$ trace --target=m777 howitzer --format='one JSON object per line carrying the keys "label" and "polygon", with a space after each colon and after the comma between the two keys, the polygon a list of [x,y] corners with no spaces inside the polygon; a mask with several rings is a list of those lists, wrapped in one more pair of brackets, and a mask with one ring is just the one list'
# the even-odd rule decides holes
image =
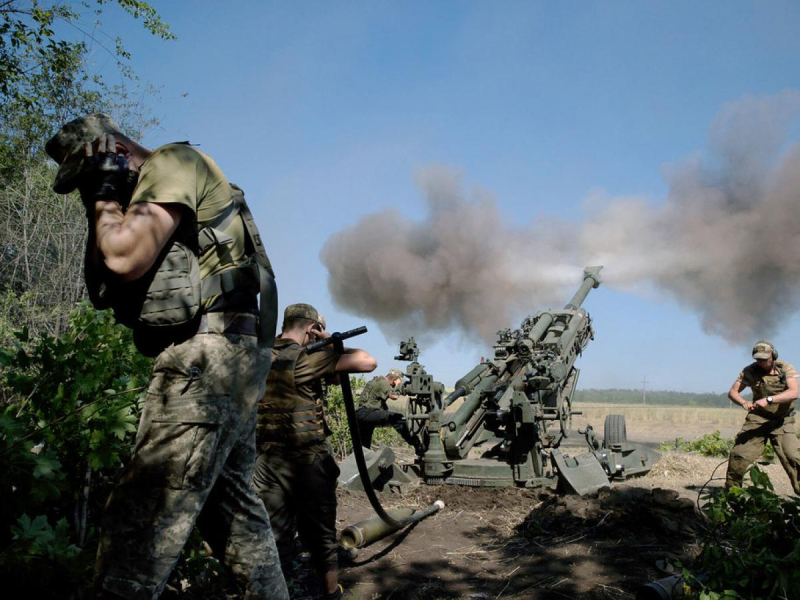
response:
{"label": "m777 howitzer", "polygon": [[428,484],[455,484],[473,486],[508,486],[535,487],[558,482],[566,491],[585,494],[609,485],[609,481],[647,472],[659,455],[655,451],[627,443],[624,417],[615,414],[606,418],[603,444],[599,443],[590,425],[583,433],[589,446],[587,453],[572,458],[558,449],[570,433],[573,411],[572,404],[579,376],[575,363],[593,337],[592,321],[582,305],[590,291],[600,285],[600,267],[585,268],[583,281],[572,299],[560,310],[550,310],[525,318],[518,329],[500,331],[494,347],[494,357],[479,364],[456,382],[454,391],[443,398],[442,386],[417,363],[418,349],[414,354],[402,390],[409,398],[402,409],[411,430],[420,442],[413,470]]}

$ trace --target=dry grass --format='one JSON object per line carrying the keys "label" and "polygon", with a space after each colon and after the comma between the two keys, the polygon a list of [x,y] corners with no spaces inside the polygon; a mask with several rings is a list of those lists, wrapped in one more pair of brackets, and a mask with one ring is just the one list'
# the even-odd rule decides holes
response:
{"label": "dry grass", "polygon": [[688,478],[704,472],[707,468],[710,461],[703,457],[693,454],[688,454],[672,452],[668,452],[663,454],[661,458],[652,468],[647,477],[654,478],[668,479],[673,478]]}
{"label": "dry grass", "polygon": [[574,409],[583,413],[583,417],[590,422],[602,423],[606,416],[612,414],[624,415],[628,423],[635,422],[653,423],[658,422],[678,425],[702,423],[708,426],[712,431],[715,426],[740,426],[743,420],[742,411],[731,408],[711,408],[671,406],[626,405],[604,404],[574,403]]}

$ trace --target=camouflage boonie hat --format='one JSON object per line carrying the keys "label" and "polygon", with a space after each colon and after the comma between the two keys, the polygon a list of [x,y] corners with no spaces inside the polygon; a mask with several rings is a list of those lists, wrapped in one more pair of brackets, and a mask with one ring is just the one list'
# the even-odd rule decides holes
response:
{"label": "camouflage boonie hat", "polygon": [[315,322],[325,329],[325,320],[315,308],[309,304],[299,303],[287,306],[284,312],[284,322],[297,318],[307,319]]}
{"label": "camouflage boonie hat", "polygon": [[46,144],[45,149],[48,155],[60,165],[52,189],[59,194],[68,194],[77,187],[77,176],[82,169],[85,157],[84,146],[86,142],[92,143],[103,134],[121,134],[119,127],[109,116],[101,113],[95,113],[74,120],[64,125]]}
{"label": "camouflage boonie hat", "polygon": [[764,341],[760,341],[753,346],[752,355],[754,359],[760,360],[767,359],[773,357],[775,350],[773,346],[768,342]]}
{"label": "camouflage boonie hat", "polygon": [[387,377],[393,379],[403,379],[404,375],[402,371],[393,368],[392,370],[391,368],[387,376]]}

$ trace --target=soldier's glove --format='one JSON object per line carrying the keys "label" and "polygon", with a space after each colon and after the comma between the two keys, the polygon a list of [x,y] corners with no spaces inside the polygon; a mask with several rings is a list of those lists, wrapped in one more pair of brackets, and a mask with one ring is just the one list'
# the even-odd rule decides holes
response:
{"label": "soldier's glove", "polygon": [[124,211],[130,200],[132,190],[137,178],[137,174],[129,170],[127,160],[113,152],[101,152],[87,158],[81,176],[81,182],[78,186],[83,203],[87,210],[87,214],[93,212],[95,203],[100,200],[117,201]]}
{"label": "soldier's glove", "polygon": [[398,413],[390,413],[390,422],[393,423],[402,423],[405,421],[405,417],[402,414]]}

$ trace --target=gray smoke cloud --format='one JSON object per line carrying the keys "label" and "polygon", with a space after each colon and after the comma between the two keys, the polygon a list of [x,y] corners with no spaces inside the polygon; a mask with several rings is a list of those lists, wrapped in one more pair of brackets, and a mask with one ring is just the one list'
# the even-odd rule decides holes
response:
{"label": "gray smoke cloud", "polygon": [[800,147],[786,147],[787,135],[800,113],[800,92],[790,91],[773,96],[744,98],[723,108],[708,130],[708,150],[663,169],[670,190],[666,198],[656,204],[649,198],[593,198],[587,205],[588,216],[579,225],[579,242],[574,242],[574,225],[552,220],[520,225],[507,222],[489,191],[477,188],[465,192],[462,173],[438,164],[419,171],[416,181],[427,203],[426,219],[414,222],[393,209],[379,212],[330,237],[320,256],[329,272],[328,286],[338,308],[376,320],[389,337],[456,328],[471,336],[476,334],[491,342],[497,329],[511,325],[514,316],[533,309],[563,303],[575,288],[585,265],[603,264],[604,285],[635,292],[643,285],[654,286],[699,315],[703,328],[734,343],[768,335],[800,306],[800,219],[794,214],[800,203]]}

